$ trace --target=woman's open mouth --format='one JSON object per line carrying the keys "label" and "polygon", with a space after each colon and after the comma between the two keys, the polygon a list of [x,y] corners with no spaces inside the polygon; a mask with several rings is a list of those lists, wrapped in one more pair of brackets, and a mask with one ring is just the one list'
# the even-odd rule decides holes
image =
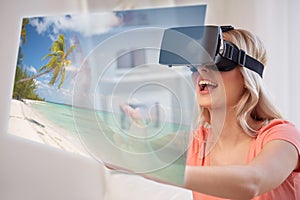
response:
{"label": "woman's open mouth", "polygon": [[198,84],[199,85],[200,93],[202,94],[210,92],[211,90],[216,88],[218,85],[218,84],[213,82],[209,80],[200,80]]}

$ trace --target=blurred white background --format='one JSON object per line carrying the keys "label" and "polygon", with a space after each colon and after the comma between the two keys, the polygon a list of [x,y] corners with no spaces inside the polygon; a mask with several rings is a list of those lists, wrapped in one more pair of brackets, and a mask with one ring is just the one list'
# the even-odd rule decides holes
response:
{"label": "blurred white background", "polygon": [[[105,170],[95,161],[57,150],[6,134],[13,83],[19,43],[19,32],[21,25],[21,18],[25,16],[36,16],[73,13],[96,12],[106,10],[114,10],[197,4],[207,4],[206,24],[215,24],[219,25],[230,24],[238,28],[245,28],[257,34],[263,41],[268,50],[269,58],[264,80],[272,93],[277,104],[287,119],[293,122],[300,128],[300,103],[300,95],[298,87],[300,85],[298,60],[300,49],[300,31],[298,19],[300,19],[300,0],[279,0],[275,2],[271,0],[228,0],[224,1],[216,0],[137,0],[92,0],[88,1],[74,0],[29,0],[25,1],[11,0],[2,0],[0,10],[1,35],[0,40],[0,55],[1,65],[0,69],[1,79],[0,89],[1,93],[0,103],[1,107],[0,114],[0,199],[6,200],[25,199],[73,199],[104,199],[103,194],[110,189],[105,181]],[[150,190],[149,194],[154,193]]]}

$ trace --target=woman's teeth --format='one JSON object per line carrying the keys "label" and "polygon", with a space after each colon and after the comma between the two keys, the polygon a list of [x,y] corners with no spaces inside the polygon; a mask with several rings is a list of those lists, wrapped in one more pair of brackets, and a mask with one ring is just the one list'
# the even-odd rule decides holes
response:
{"label": "woman's teeth", "polygon": [[202,80],[198,82],[200,83],[199,84],[200,90],[204,90],[206,87],[210,87],[215,88],[217,87],[217,84],[207,80]]}

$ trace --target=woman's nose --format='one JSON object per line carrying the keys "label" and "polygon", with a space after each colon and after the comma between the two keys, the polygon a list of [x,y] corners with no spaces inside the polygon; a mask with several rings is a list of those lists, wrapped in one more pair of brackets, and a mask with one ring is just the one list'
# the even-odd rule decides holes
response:
{"label": "woman's nose", "polygon": [[200,74],[203,73],[207,73],[208,71],[207,67],[203,66],[199,66],[201,67],[198,67],[198,71]]}

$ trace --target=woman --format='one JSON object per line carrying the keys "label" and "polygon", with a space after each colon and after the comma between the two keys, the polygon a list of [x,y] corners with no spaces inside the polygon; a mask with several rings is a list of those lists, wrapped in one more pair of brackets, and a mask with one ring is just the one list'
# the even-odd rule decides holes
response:
{"label": "woman", "polygon": [[[261,76],[256,72],[238,65],[229,71],[217,71],[205,66],[198,66],[192,76],[194,81],[197,95],[197,100],[201,111],[200,118],[201,125],[195,134],[189,147],[185,177],[185,187],[194,191],[193,196],[195,200],[202,199],[206,200],[213,199],[289,199],[300,199],[300,170],[299,166],[300,134],[292,124],[284,120],[270,100],[263,85]],[[264,65],[266,64],[266,52],[258,37],[245,30],[237,29],[223,32],[223,40],[234,44],[240,49],[244,50],[246,54],[252,57]]]}

